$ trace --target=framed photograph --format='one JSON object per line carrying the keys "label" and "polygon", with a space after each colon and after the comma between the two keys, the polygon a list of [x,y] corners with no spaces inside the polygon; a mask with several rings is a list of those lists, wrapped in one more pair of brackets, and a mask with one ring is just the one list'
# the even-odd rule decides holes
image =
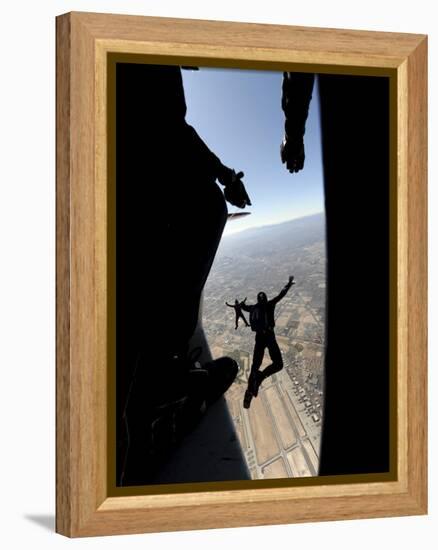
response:
{"label": "framed photograph", "polygon": [[72,12],[57,19],[57,532],[71,537],[422,514],[427,513],[427,37],[420,35]]}

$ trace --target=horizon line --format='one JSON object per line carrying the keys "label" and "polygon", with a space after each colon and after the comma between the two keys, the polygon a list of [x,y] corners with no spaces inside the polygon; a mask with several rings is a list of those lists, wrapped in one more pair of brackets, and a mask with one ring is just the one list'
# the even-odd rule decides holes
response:
{"label": "horizon line", "polygon": [[[239,233],[244,233],[242,232],[248,231],[252,229],[257,229],[271,227],[297,220],[302,219],[320,214],[325,214],[324,210],[311,213],[280,221],[279,222],[269,223],[247,227],[239,230],[233,231],[232,233],[224,234],[222,238],[230,237]],[[227,223],[233,219],[231,218]]]}

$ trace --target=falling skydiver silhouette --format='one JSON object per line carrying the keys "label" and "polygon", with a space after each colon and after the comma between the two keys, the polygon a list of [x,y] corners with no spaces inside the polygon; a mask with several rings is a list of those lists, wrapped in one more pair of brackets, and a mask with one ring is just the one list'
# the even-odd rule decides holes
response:
{"label": "falling skydiver silhouette", "polygon": [[[116,357],[117,425],[117,480],[120,485],[141,485],[150,483],[161,460],[162,451],[167,452],[191,427],[199,412],[221,395],[234,380],[238,367],[232,358],[220,358],[198,368],[199,350],[190,350],[190,340],[197,326],[201,295],[220,241],[227,217],[226,201],[242,209],[251,202],[242,181],[243,174],[224,165],[186,121],[186,107],[181,70],[179,66],[133,63],[116,63]],[[171,324],[166,317],[171,309],[173,313]],[[224,186],[223,194],[216,182]]]}
{"label": "falling skydiver silhouette", "polygon": [[247,327],[251,325],[247,322],[247,321],[242,311],[242,305],[246,303],[247,298],[246,298],[241,302],[240,303],[238,299],[235,299],[235,303],[230,305],[227,301],[226,304],[229,307],[234,308],[235,312],[235,329],[237,330],[240,317],[242,319]]}
{"label": "falling skydiver silhouette", "polygon": [[[269,301],[265,292],[259,292],[257,296],[257,303],[253,305],[247,305],[242,302],[241,306],[243,310],[249,312],[251,329],[256,333],[251,370],[248,382],[248,386],[244,396],[244,407],[249,409],[252,397],[257,397],[259,388],[263,381],[268,377],[283,369],[283,361],[280,349],[277,342],[274,331],[275,323],[274,314],[277,303],[283,298],[294,283],[294,277],[290,276],[288,282],[283,288],[277,296]],[[259,370],[263,360],[266,348],[273,362],[262,371]]]}

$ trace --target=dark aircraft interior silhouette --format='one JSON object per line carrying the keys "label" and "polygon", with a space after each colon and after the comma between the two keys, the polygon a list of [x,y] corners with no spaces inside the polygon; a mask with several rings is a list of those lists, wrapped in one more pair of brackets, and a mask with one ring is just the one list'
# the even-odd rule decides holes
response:
{"label": "dark aircraft interior silhouette", "polygon": [[[327,263],[327,298],[324,413],[319,475],[387,473],[390,466],[390,363],[389,350],[390,204],[390,90],[388,77],[318,74],[319,83],[325,198]],[[285,131],[290,143],[282,146],[282,159],[291,174],[291,185],[294,172],[305,166],[303,139],[309,103],[315,78],[312,73],[284,73],[282,106],[285,114]]]}
{"label": "dark aircraft interior silhouette", "polygon": [[[180,67],[117,62],[116,77],[116,485],[250,479],[221,393],[232,381],[236,366],[230,360],[213,364],[200,319],[203,291],[228,215],[226,200],[240,208],[251,204],[242,180],[243,174],[228,167],[225,159],[219,159],[185,120],[186,108]],[[389,467],[389,79],[340,75],[319,75],[327,228],[328,265],[326,383],[320,475],[386,472]],[[289,73],[283,91],[286,129],[299,140],[281,155],[291,174],[305,167],[305,157],[298,137],[304,132],[314,75]],[[193,433],[187,425],[196,423],[206,395],[213,396],[208,412],[210,420]],[[175,427],[183,409],[185,444],[177,446],[181,434]],[[173,452],[151,456],[151,451],[162,447]],[[193,393],[184,390],[189,375]],[[168,442],[169,426],[176,441]],[[220,461],[224,453],[233,460]],[[151,210],[161,212],[155,217],[150,215]],[[247,214],[243,210],[232,217]],[[287,156],[295,157],[288,165]]]}

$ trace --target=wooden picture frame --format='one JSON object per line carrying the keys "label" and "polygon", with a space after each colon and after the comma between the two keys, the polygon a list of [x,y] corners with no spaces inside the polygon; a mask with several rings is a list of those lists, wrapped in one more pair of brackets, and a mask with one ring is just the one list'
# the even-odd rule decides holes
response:
{"label": "wooden picture frame", "polygon": [[[56,532],[71,537],[195,529],[423,514],[427,513],[427,211],[427,38],[422,35],[308,28],[254,24],[113,15],[74,12],[57,17],[57,408],[57,495]],[[396,112],[396,148],[392,165],[397,189],[396,212],[397,225],[396,354],[396,455],[395,476],[390,480],[372,478],[348,484],[341,477],[291,486],[261,487],[242,490],[225,485],[222,491],[178,491],[145,495],[111,496],[108,491],[107,384],[107,173],[107,56],[113,52],[143,54],[177,60],[200,59],[213,66],[232,62],[248,68],[260,68],[265,64],[297,67],[312,64],[319,73],[336,66],[339,72],[369,69],[391,74]]]}

